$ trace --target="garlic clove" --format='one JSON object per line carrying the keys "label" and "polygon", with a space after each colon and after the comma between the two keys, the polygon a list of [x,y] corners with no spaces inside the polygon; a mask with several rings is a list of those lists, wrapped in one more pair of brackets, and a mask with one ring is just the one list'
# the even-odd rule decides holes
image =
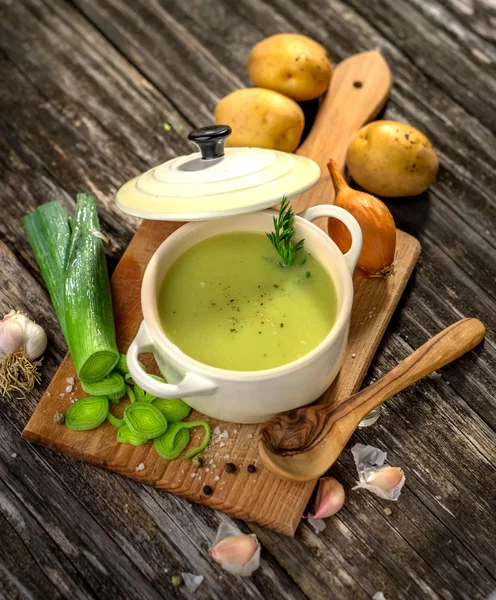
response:
{"label": "garlic clove", "polygon": [[404,476],[403,470],[399,467],[393,467],[387,466],[379,470],[368,473],[366,477],[366,483],[369,485],[374,486],[384,491],[390,491],[395,489],[401,482]]}
{"label": "garlic clove", "polygon": [[221,565],[223,569],[235,575],[244,576],[249,576],[260,566],[260,557],[261,547],[255,534],[243,534],[231,524],[223,522],[220,526],[214,544],[211,548],[209,554],[215,560]]}
{"label": "garlic clove", "polygon": [[331,516],[337,513],[343,506],[345,499],[345,493],[342,484],[332,477],[320,478],[315,504],[314,514],[309,516],[310,519],[323,519]]}
{"label": "garlic clove", "polygon": [[6,356],[22,348],[24,337],[24,332],[22,324],[11,319],[8,314],[0,323],[0,360]]}
{"label": "garlic clove", "polygon": [[25,351],[28,358],[31,361],[41,356],[47,347],[47,337],[43,328],[37,324],[31,321],[30,320],[25,329]]}
{"label": "garlic clove", "polygon": [[384,499],[397,501],[401,493],[402,488],[405,482],[405,476],[401,467],[392,467],[386,464],[387,453],[377,448],[360,444],[355,444],[351,450],[357,469],[359,480],[353,490],[361,488],[365,489]]}

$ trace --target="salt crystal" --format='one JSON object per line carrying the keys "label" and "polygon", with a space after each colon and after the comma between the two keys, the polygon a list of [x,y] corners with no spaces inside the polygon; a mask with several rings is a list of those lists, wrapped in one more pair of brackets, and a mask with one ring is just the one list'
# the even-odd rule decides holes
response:
{"label": "salt crystal", "polygon": [[252,439],[253,437],[253,433],[252,435],[251,433],[247,435],[248,439]]}
{"label": "salt crystal", "polygon": [[197,477],[198,475],[198,473],[194,472],[196,473],[193,473],[189,476],[192,478]]}
{"label": "salt crystal", "polygon": [[66,393],[71,393],[72,391],[73,386],[72,385],[68,385],[66,388]]}
{"label": "salt crystal", "polygon": [[220,478],[217,474],[214,478],[215,483],[216,482],[219,481]]}
{"label": "salt crystal", "polygon": [[206,470],[204,471],[209,472],[210,469],[208,467],[204,469]]}
{"label": "salt crystal", "polygon": [[228,438],[229,436],[228,431],[226,430],[224,430],[221,435],[222,438]]}
{"label": "salt crystal", "polygon": [[15,452],[11,454],[11,457],[15,459],[17,456],[17,452],[16,454]]}
{"label": "salt crystal", "polygon": [[51,395],[51,393],[47,391],[46,393],[47,397],[50,397]]}
{"label": "salt crystal", "polygon": [[219,445],[220,447],[224,447],[226,444],[223,442],[222,441]]}
{"label": "salt crystal", "polygon": [[219,454],[217,451],[214,456],[219,456]]}
{"label": "salt crystal", "polygon": [[66,382],[71,385],[75,384],[74,383],[74,377],[68,377],[67,379],[66,377]]}
{"label": "salt crystal", "polygon": [[213,459],[210,459],[209,462],[209,464],[213,464]]}
{"label": "salt crystal", "polygon": [[230,454],[226,454],[225,457],[226,460],[229,460],[230,456]]}
{"label": "salt crystal", "polygon": [[141,471],[145,469],[145,466],[143,462],[139,464],[135,469],[137,471]]}
{"label": "salt crystal", "polygon": [[351,356],[352,359],[356,358],[356,354],[354,352]]}
{"label": "salt crystal", "polygon": [[232,431],[236,434],[239,432],[237,431],[239,430],[235,429]]}
{"label": "salt crystal", "polygon": [[64,397],[65,395],[65,393],[60,393],[59,395],[60,397]]}
{"label": "salt crystal", "polygon": [[213,431],[213,434],[216,435],[220,434],[220,429],[218,425]]}

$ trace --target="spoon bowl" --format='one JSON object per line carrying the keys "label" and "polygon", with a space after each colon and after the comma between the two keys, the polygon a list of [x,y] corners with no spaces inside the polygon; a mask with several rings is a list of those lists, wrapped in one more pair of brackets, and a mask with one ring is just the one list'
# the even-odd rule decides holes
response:
{"label": "spoon bowl", "polygon": [[486,329],[478,319],[468,318],[456,322],[429,340],[374,384],[351,396],[330,404],[319,404],[300,408],[278,415],[262,426],[259,441],[259,451],[265,465],[277,475],[296,481],[307,481],[319,478],[337,459],[360,422],[366,415],[386,400],[420,379],[451,362],[473,348],[483,340]]}

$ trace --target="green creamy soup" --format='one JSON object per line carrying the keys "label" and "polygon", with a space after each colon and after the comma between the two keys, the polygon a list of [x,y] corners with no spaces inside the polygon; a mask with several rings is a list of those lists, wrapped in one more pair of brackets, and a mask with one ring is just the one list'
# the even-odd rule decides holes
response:
{"label": "green creamy soup", "polygon": [[187,355],[205,364],[224,369],[242,371],[264,370],[286,364],[308,353],[326,337],[335,322],[337,309],[337,297],[331,277],[316,259],[309,255],[303,265],[299,264],[306,255],[304,250],[299,252],[292,267],[282,268],[279,263],[279,256],[263,233],[237,232],[211,237],[194,245],[178,258],[166,274],[159,293],[159,313],[162,326],[169,339]]}

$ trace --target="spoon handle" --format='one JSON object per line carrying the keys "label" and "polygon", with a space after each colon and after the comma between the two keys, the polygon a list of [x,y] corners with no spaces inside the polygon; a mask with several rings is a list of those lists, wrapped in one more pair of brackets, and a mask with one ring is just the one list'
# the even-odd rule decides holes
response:
{"label": "spoon handle", "polygon": [[427,375],[437,370],[458,358],[481,342],[485,334],[485,328],[481,321],[473,318],[465,318],[453,324],[429,340],[398,365],[372,385],[350,397],[338,409],[334,408],[333,412],[339,425],[354,430],[358,424],[367,414],[386,400]]}
{"label": "spoon handle", "polygon": [[319,109],[316,119],[308,136],[296,153],[314,160],[321,168],[321,179],[317,184],[298,198],[292,200],[292,205],[296,213],[316,205],[332,203],[334,196],[333,186],[326,166],[329,158],[333,158],[343,171],[346,153],[350,141],[358,130],[378,114],[386,102],[392,85],[392,78],[389,66],[379,51],[368,51],[351,56],[339,63],[333,73],[329,89]]}

